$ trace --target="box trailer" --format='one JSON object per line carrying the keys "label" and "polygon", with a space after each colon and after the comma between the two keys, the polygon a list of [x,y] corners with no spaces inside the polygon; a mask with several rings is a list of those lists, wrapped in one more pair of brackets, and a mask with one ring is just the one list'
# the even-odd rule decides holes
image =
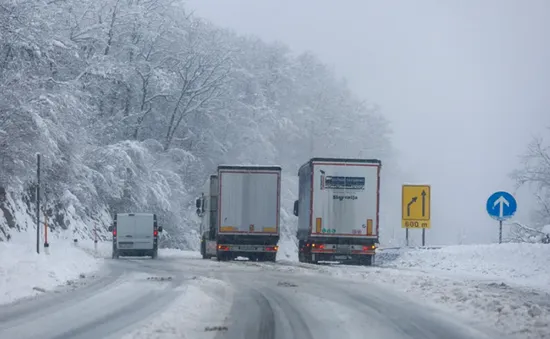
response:
{"label": "box trailer", "polygon": [[379,201],[381,160],[372,159],[313,158],[299,168],[299,199],[294,202],[294,215],[298,216],[297,237],[299,241],[299,258],[301,262],[337,261],[345,263],[356,263],[364,265],[371,265],[374,260],[375,250],[379,240]]}
{"label": "box trailer", "polygon": [[275,261],[280,233],[280,202],[281,166],[260,166],[220,165],[216,175],[211,175],[203,189],[202,196],[196,201],[197,213],[202,218],[201,225],[201,255],[206,259],[216,256],[219,261],[231,260],[239,256],[246,257],[252,260]]}

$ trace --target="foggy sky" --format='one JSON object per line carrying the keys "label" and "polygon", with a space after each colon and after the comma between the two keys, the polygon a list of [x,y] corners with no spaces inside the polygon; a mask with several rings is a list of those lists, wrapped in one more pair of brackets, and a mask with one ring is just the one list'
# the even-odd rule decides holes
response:
{"label": "foggy sky", "polygon": [[[196,10],[196,14],[239,33],[258,35],[268,41],[278,40],[287,44],[296,52],[313,51],[340,75],[347,78],[351,87],[358,96],[379,105],[383,113],[391,122],[394,146],[399,150],[398,159],[403,176],[382,192],[396,199],[383,207],[383,227],[393,228],[397,237],[404,235],[400,227],[400,186],[404,181],[432,184],[432,229],[427,234],[428,242],[441,244],[456,243],[461,232],[465,242],[492,242],[498,240],[497,225],[485,212],[485,200],[495,190],[514,190],[514,185],[507,175],[519,165],[519,157],[533,135],[550,134],[542,128],[550,125],[550,68],[549,63],[550,1],[541,0],[517,1],[482,0],[452,1],[421,0],[383,1],[359,0],[187,0],[188,5]],[[532,203],[527,192],[520,191],[517,218],[527,223]]]}

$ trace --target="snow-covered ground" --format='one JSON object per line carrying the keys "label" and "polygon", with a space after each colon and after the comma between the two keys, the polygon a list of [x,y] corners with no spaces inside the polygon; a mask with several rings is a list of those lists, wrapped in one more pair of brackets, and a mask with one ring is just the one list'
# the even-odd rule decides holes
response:
{"label": "snow-covered ground", "polygon": [[[416,249],[383,251],[377,258],[377,267],[339,266],[321,266],[296,263],[291,239],[286,239],[276,265],[271,264],[253,263],[269,269],[294,272],[298,274],[326,274],[336,277],[363,281],[367,284],[374,283],[406,294],[411,298],[456,311],[461,316],[483,326],[490,326],[516,338],[550,338],[550,245],[540,244],[502,244],[458,246],[449,246],[438,249]],[[10,243],[0,243],[0,303],[6,303],[49,290],[100,269],[104,259],[111,257],[111,242],[102,242],[96,245],[91,241],[84,241],[75,246],[70,240],[56,239],[50,247],[50,254],[36,254],[33,239],[29,234],[14,237]],[[220,301],[212,290],[230,288],[221,282],[204,278],[196,278],[170,307],[171,312],[162,312],[163,330],[159,332],[157,325],[145,324],[133,333],[134,337],[161,338],[183,333],[186,325],[178,321],[184,313],[189,321],[202,321],[202,315],[196,312],[207,312],[209,307],[220,308]],[[201,255],[197,252],[161,248],[159,258],[196,258]],[[204,326],[216,326],[216,319],[210,319],[213,323]],[[202,307],[188,307],[199,303]],[[230,301],[225,300],[226,306],[230,307]],[[228,295],[220,291],[219,295]]]}
{"label": "snow-covered ground", "polygon": [[58,239],[49,247],[49,254],[44,253],[43,247],[40,254],[36,254],[36,241],[26,233],[15,234],[10,242],[0,242],[0,304],[8,303],[18,299],[35,295],[54,288],[76,279],[82,279],[90,273],[99,269],[103,260],[94,257],[74,246],[71,241]]}
{"label": "snow-covered ground", "polygon": [[153,317],[122,337],[124,339],[170,339],[174,338],[191,339],[212,339],[222,331],[226,330],[224,326],[225,317],[228,313],[232,303],[230,286],[226,283],[219,280],[197,277],[181,288],[181,295],[159,315]]}
{"label": "snow-covered ground", "polygon": [[375,283],[405,293],[411,298],[456,311],[463,317],[482,326],[490,326],[516,338],[550,338],[550,245],[538,244],[493,244],[487,245],[450,246],[439,249],[417,249],[403,250],[388,256],[394,260],[379,263],[379,267],[333,266],[317,266],[287,262],[285,266],[277,266],[277,270],[294,271],[305,274],[320,273],[342,278],[363,280],[367,283]]}
{"label": "snow-covered ground", "polygon": [[429,273],[464,279],[473,279],[481,281],[498,282],[503,282],[509,285],[520,287],[530,287],[550,291],[550,246],[546,244],[526,244],[502,244],[455,246],[450,246],[439,249],[421,249],[409,251],[403,251],[396,260],[381,264],[386,267],[421,270]]}

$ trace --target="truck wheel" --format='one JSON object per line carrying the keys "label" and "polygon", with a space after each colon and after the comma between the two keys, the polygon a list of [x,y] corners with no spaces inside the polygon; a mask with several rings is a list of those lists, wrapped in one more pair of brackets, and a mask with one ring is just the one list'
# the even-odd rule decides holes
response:
{"label": "truck wheel", "polygon": [[222,253],[218,252],[216,256],[217,257],[217,261],[228,261],[229,259],[229,255],[226,253]]}
{"label": "truck wheel", "polygon": [[370,256],[364,256],[366,257],[359,258],[358,263],[359,261],[359,265],[366,266],[370,266],[372,265],[372,261],[373,257],[369,255]]}
{"label": "truck wheel", "polygon": [[304,253],[303,252],[299,252],[299,262],[303,262],[302,263],[306,262],[306,258]]}
{"label": "truck wheel", "polygon": [[269,254],[265,254],[265,261],[274,262],[276,262],[276,253],[267,253]]}

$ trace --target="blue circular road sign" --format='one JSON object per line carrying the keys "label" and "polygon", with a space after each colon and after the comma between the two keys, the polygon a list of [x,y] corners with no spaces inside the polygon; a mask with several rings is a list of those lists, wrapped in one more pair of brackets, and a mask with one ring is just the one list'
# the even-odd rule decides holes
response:
{"label": "blue circular road sign", "polygon": [[515,213],[517,209],[517,203],[514,197],[510,193],[502,191],[500,191],[492,194],[487,201],[486,208],[488,213],[491,217],[500,221],[508,219],[512,217]]}

